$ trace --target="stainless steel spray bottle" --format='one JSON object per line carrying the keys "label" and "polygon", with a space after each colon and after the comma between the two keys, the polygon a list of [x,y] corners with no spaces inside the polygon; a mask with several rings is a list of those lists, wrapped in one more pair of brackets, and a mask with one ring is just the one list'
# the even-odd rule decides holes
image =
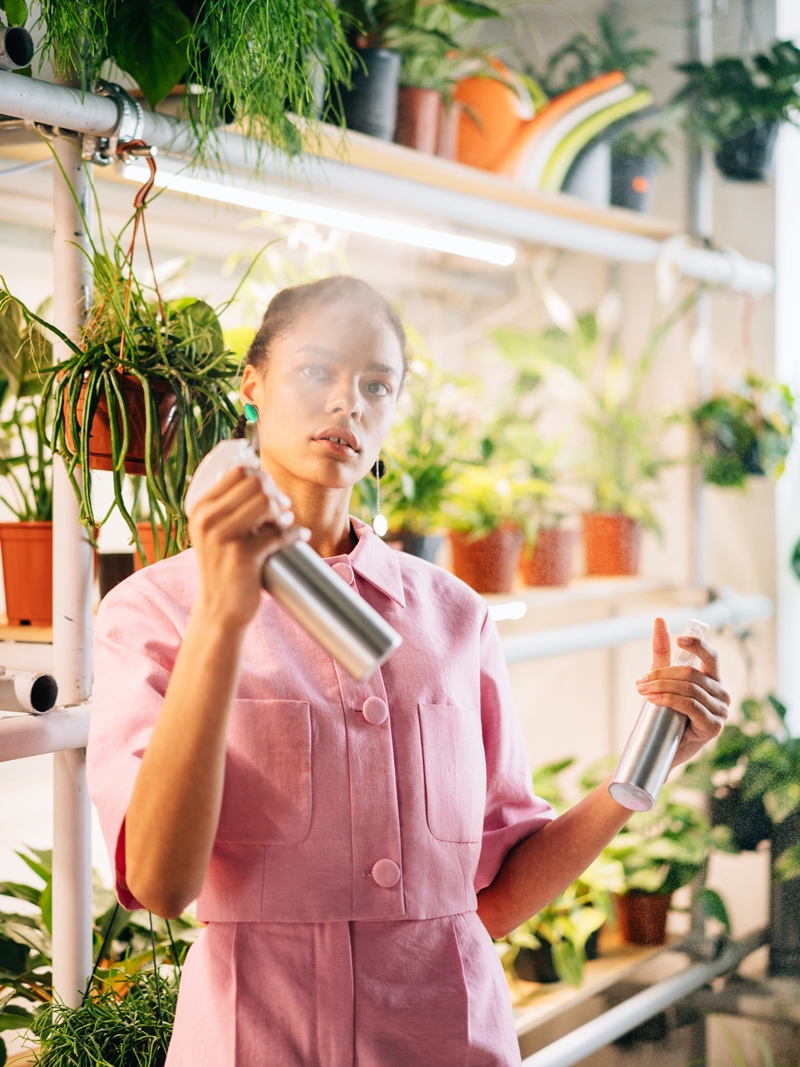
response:
{"label": "stainless steel spray bottle", "polygon": [[[262,573],[262,585],[353,678],[362,681],[375,671],[401,644],[402,638],[379,614],[338,577],[310,546],[302,541],[280,550],[267,558]],[[188,516],[197,501],[229,470],[240,467],[257,472],[260,461],[246,440],[221,441],[202,461],[194,475],[186,496],[185,507]]]}
{"label": "stainless steel spray bottle", "polygon": [[[638,717],[609,785],[609,793],[620,805],[634,811],[647,811],[653,807],[668,774],[688,720],[686,716],[671,709],[652,704],[645,697]],[[709,625],[697,620],[690,620],[683,636],[705,638],[709,631]],[[675,660],[676,665],[700,666],[698,657],[682,649]]]}

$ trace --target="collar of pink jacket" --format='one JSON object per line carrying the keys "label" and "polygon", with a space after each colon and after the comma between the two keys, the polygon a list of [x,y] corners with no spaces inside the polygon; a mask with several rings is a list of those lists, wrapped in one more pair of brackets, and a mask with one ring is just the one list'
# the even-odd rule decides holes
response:
{"label": "collar of pink jacket", "polygon": [[358,544],[349,555],[334,557],[327,561],[333,564],[339,561],[348,562],[356,574],[370,583],[402,607],[406,606],[398,554],[380,539],[367,524],[351,516],[351,523],[358,539]]}

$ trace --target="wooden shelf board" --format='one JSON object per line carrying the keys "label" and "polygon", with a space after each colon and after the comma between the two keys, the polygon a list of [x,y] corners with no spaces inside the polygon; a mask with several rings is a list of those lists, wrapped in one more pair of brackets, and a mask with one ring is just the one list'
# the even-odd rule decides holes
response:
{"label": "wooden shelf board", "polygon": [[28,626],[9,626],[5,616],[0,615],[0,641],[11,641],[23,643],[52,644],[52,627]]}
{"label": "wooden shelf board", "polygon": [[519,981],[509,982],[512,998],[517,1036],[526,1034],[580,1003],[602,992],[631,974],[643,963],[659,953],[669,950],[670,944],[664,946],[646,947],[623,945],[611,948],[598,959],[586,962],[583,984],[575,989],[563,983],[541,984]]}

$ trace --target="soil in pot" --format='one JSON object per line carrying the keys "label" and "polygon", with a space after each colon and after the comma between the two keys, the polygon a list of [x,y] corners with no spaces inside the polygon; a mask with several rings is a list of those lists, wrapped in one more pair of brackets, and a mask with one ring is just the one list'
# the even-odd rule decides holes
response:
{"label": "soil in pot", "polygon": [[575,531],[557,528],[541,528],[538,533],[534,546],[526,546],[521,556],[520,571],[523,582],[529,586],[565,586],[569,584],[572,572],[572,563],[575,538]]}
{"label": "soil in pot", "polygon": [[730,180],[751,182],[756,181],[763,181],[772,168],[774,150],[778,132],[778,122],[771,122],[756,126],[740,136],[724,142],[715,155],[715,162],[721,173]]}
{"label": "soil in pot", "polygon": [[713,795],[710,799],[710,818],[712,826],[726,825],[730,827],[733,842],[740,851],[755,851],[760,843],[772,835],[772,822],[766,810],[762,797],[758,796],[746,801],[741,799],[741,791],[737,788],[730,788],[721,796]]}
{"label": "soil in pot", "polygon": [[554,983],[560,980],[553,963],[551,944],[543,940],[539,949],[533,949],[525,947],[520,948],[514,962],[514,968],[517,978],[523,981],[543,983]]}
{"label": "soil in pot", "polygon": [[52,574],[53,539],[51,522],[15,522],[0,524],[0,545],[2,549],[3,572],[8,623],[14,626],[35,626],[48,627],[52,625]]}
{"label": "soil in pot", "polygon": [[[140,382],[132,375],[120,375],[119,386],[127,409],[130,432],[129,444],[124,467],[126,474],[146,474],[145,457],[145,443],[146,421],[144,395]],[[109,411],[103,394],[95,411],[91,426],[89,447],[90,467],[97,470],[113,470]],[[177,429],[177,401],[169,382],[155,378],[150,385],[156,396],[161,428],[162,451],[165,458],[173,445]],[[76,414],[79,425],[83,426],[85,387],[79,397]],[[67,441],[70,448],[74,447],[67,420]],[[121,422],[119,428],[120,440],[122,436]]]}
{"label": "soil in pot", "polygon": [[612,151],[611,176],[611,204],[639,212],[649,213],[651,209],[654,180],[657,168],[657,160],[649,158],[615,157]]}
{"label": "soil in pot", "polygon": [[524,534],[515,526],[502,526],[485,537],[472,540],[469,534],[450,530],[454,574],[479,593],[507,593],[511,591],[520,555],[524,542]]}
{"label": "soil in pot", "polygon": [[641,525],[638,521],[619,513],[592,512],[583,515],[582,522],[587,576],[618,576],[638,574]]}
{"label": "soil in pot", "polygon": [[134,553],[128,552],[118,553],[98,553],[98,575],[100,598],[103,599],[114,587],[122,582],[134,572]]}
{"label": "soil in pot", "polygon": [[621,936],[627,943],[639,945],[661,945],[665,943],[667,917],[671,900],[671,894],[646,893],[638,890],[631,890],[624,895],[615,897],[616,913]]}
{"label": "soil in pot", "polygon": [[403,551],[434,564],[436,556],[443,542],[443,537],[439,535],[421,535],[402,531],[398,536]]}
{"label": "soil in pot", "polygon": [[441,95],[434,90],[414,87],[401,86],[398,93],[397,116],[394,139],[396,143],[430,154],[435,154],[437,149],[440,115],[442,109]]}
{"label": "soil in pot", "polygon": [[401,62],[399,54],[390,51],[377,49],[360,49],[353,66],[351,89],[340,87],[342,105],[347,128],[387,141],[393,141],[397,119],[398,83]]}

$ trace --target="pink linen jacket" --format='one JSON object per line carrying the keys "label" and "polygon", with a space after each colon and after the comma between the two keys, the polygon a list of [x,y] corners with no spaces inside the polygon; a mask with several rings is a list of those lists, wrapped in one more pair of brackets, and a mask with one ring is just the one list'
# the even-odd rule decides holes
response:
{"label": "pink linen jacket", "polygon": [[[247,635],[238,690],[230,716],[223,803],[213,854],[196,910],[204,922],[314,922],[435,918],[475,910],[477,891],[491,883],[510,848],[553,818],[552,809],[532,793],[530,772],[497,633],[484,600],[448,572],[387,547],[365,524],[352,520],[359,540],[352,553],[326,561],[403,636],[402,647],[366,682],[355,682],[267,593]],[[95,632],[95,687],[88,753],[89,784],[116,873],[116,891],[125,908],[140,907],[125,883],[124,819],[140,762],[154,728],[198,588],[196,557],[192,550],[142,570],[114,589],[101,604]]]}

